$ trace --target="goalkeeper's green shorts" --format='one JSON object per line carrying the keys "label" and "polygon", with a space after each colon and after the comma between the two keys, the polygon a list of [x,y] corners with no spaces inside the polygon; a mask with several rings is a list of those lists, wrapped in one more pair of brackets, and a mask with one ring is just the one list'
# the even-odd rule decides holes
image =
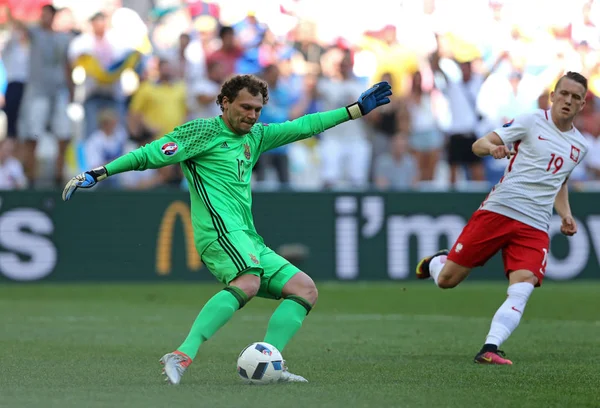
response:
{"label": "goalkeeper's green shorts", "polygon": [[278,299],[282,298],[282,291],[284,286],[294,275],[300,271],[298,268],[266,246],[258,235],[249,231],[238,230],[230,232],[210,244],[202,254],[202,261],[216,278],[224,284],[229,285],[231,281],[243,274],[252,274],[260,277],[261,285],[257,296],[265,298]]}

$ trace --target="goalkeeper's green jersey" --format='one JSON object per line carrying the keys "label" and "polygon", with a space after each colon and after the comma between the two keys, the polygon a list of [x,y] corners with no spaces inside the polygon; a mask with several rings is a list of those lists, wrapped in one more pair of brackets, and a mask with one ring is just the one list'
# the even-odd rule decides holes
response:
{"label": "goalkeeper's green jersey", "polygon": [[345,107],[331,111],[306,115],[295,120],[277,124],[256,123],[248,134],[241,136],[234,133],[226,126],[221,116],[208,119],[196,119],[174,129],[174,131],[109,163],[105,166],[109,176],[126,171],[153,169],[179,163],[188,182],[191,199],[191,214],[196,246],[201,255],[208,245],[228,232],[239,230],[248,230],[256,233],[251,210],[252,199],[250,183],[252,170],[262,152],[293,142],[310,137],[350,119]]}

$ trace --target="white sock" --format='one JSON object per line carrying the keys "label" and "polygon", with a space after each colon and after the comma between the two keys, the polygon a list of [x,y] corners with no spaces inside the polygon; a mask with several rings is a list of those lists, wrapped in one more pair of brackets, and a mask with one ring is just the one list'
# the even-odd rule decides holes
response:
{"label": "white sock", "polygon": [[521,282],[509,286],[507,292],[508,296],[506,300],[498,310],[494,316],[485,343],[495,345],[499,347],[511,334],[518,326],[528,300],[534,288],[533,284],[525,282]]}
{"label": "white sock", "polygon": [[438,277],[447,259],[447,255],[439,255],[441,256],[437,256],[432,259],[429,265],[429,271],[431,276],[436,284],[437,286],[438,284]]}

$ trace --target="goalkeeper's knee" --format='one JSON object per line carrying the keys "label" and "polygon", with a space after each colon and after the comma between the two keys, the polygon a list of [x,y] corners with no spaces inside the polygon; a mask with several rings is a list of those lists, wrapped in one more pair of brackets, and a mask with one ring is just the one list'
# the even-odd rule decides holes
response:
{"label": "goalkeeper's knee", "polygon": [[287,300],[294,301],[306,309],[306,314],[308,315],[312,309],[313,305],[306,299],[302,297],[294,295],[290,295],[284,298]]}
{"label": "goalkeeper's knee", "polygon": [[[311,308],[316,304],[318,297],[318,291],[314,282],[305,272],[298,272],[287,283],[284,288],[284,296],[286,299],[292,296],[301,299]],[[310,312],[310,309],[306,310]]]}

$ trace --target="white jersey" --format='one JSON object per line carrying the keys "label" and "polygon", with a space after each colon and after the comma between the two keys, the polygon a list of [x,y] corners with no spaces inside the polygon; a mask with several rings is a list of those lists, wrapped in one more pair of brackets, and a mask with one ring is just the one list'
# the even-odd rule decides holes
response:
{"label": "white jersey", "polygon": [[[322,95],[323,110],[330,110],[333,106],[337,107],[349,105],[356,102],[357,99],[365,89],[364,84],[356,78],[351,78],[342,80],[338,80],[326,78],[319,82],[319,89]],[[351,139],[352,141],[361,140],[368,140],[367,128],[364,120],[350,120],[337,126],[331,128],[322,133],[322,139],[335,139],[343,143],[348,143]]]}
{"label": "white jersey", "polygon": [[516,154],[512,156],[502,178],[493,188],[480,208],[501,214],[541,230],[548,231],[550,219],[553,213],[554,200],[558,192],[576,166],[581,163],[589,148],[587,141],[576,128],[563,132],[558,129],[553,122],[548,111],[538,110],[519,116],[495,130],[506,146],[512,146]]}

